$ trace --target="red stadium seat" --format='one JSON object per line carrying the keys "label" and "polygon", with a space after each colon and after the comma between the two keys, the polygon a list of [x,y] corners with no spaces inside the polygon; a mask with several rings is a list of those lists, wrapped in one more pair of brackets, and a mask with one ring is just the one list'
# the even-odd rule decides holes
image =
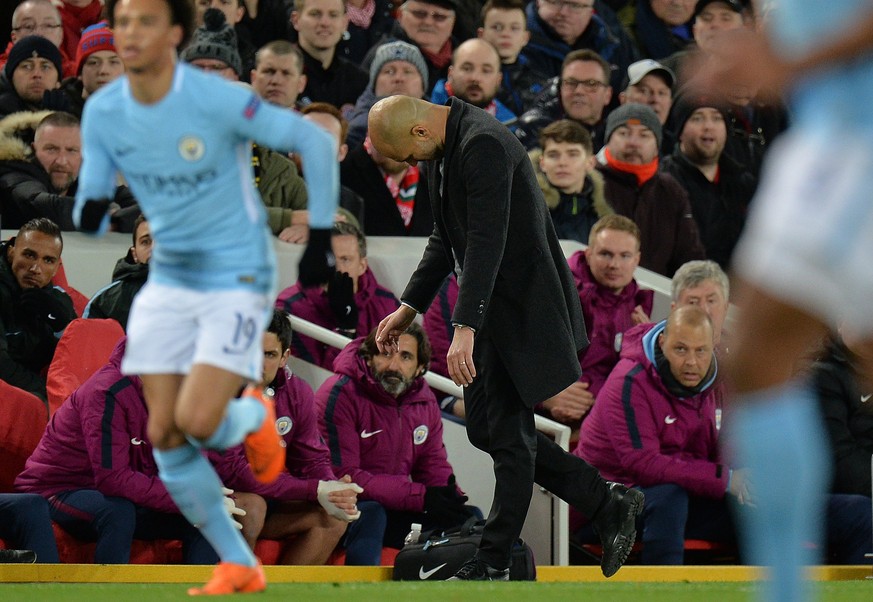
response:
{"label": "red stadium seat", "polygon": [[59,263],[59,268],[52,281],[56,285],[62,287],[72,299],[75,311],[77,316],[81,317],[89,301],[89,298],[70,285],[66,277],[62,258]]}
{"label": "red stadium seat", "polygon": [[14,480],[23,468],[25,462],[37,445],[44,431],[47,419],[46,405],[40,398],[28,392],[0,380],[0,492],[11,492]]}
{"label": "red stadium seat", "polygon": [[111,319],[85,319],[77,318],[68,325],[59,341],[47,375],[47,390],[50,416],[54,413],[71,393],[98,369],[106,364],[116,344],[125,334],[119,323]]}

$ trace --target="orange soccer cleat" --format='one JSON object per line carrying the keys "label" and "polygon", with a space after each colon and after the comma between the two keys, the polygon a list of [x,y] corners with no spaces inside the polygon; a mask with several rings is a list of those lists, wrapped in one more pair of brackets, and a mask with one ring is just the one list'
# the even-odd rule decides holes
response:
{"label": "orange soccer cleat", "polygon": [[223,562],[217,565],[211,579],[202,587],[189,589],[188,594],[193,596],[202,595],[221,595],[237,593],[252,593],[264,591],[266,587],[266,581],[263,569],[259,562],[255,567]]}
{"label": "orange soccer cleat", "polygon": [[247,435],[244,441],[245,454],[253,474],[258,481],[267,484],[272,483],[281,472],[285,464],[285,449],[281,444],[281,440],[275,427],[276,419],[274,401],[262,393],[259,388],[248,385],[241,396],[254,398],[264,406],[266,413],[265,419],[257,430]]}

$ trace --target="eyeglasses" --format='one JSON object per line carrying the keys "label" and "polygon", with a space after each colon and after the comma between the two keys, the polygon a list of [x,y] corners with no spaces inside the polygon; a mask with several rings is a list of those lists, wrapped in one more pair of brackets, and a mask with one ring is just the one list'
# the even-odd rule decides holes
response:
{"label": "eyeglasses", "polygon": [[48,33],[54,29],[61,28],[61,24],[46,23],[38,25],[34,23],[27,23],[11,29],[13,31],[26,33],[24,34],[30,35],[37,31]]}
{"label": "eyeglasses", "polygon": [[433,11],[428,11],[420,9],[412,9],[406,8],[405,11],[412,15],[412,16],[418,20],[424,21],[429,15],[435,23],[444,23],[453,16],[451,14],[441,13]]}
{"label": "eyeglasses", "polygon": [[593,9],[594,5],[593,4],[586,4],[564,0],[541,0],[544,4],[555,11],[559,11],[563,8],[567,8],[570,12],[581,13]]}
{"label": "eyeglasses", "polygon": [[561,87],[568,91],[575,91],[580,86],[587,92],[595,92],[602,88],[609,86],[607,84],[595,79],[582,80],[578,80],[571,78],[561,80]]}

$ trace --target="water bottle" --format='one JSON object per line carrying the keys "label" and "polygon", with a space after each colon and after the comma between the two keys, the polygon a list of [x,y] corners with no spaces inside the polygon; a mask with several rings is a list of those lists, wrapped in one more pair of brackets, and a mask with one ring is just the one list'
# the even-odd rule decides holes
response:
{"label": "water bottle", "polygon": [[412,523],[410,532],[407,535],[404,540],[404,545],[418,543],[420,538],[422,525],[418,523]]}

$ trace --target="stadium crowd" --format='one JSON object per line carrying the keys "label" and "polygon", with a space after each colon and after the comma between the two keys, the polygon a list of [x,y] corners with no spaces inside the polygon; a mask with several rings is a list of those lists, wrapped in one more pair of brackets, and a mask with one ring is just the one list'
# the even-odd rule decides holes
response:
{"label": "stadium crowd", "polygon": [[[273,322],[265,334],[263,388],[277,400],[277,428],[288,448],[287,470],[275,485],[263,486],[249,476],[240,449],[210,458],[228,488],[227,504],[252,548],[259,538],[284,541],[277,563],[324,564],[344,552],[347,564],[379,564],[381,546],[399,548],[410,521],[444,529],[460,525],[479,511],[470,507],[446,457],[439,410],[463,420],[463,398],[438,399],[421,377],[429,369],[443,375],[459,284],[449,276],[422,323],[409,331],[395,357],[374,353],[373,330],[399,303],[394,292],[379,284],[367,262],[368,236],[428,236],[434,226],[427,191],[416,166],[381,156],[367,134],[367,113],[378,100],[398,93],[442,104],[453,95],[492,114],[520,139],[529,154],[558,236],[588,245],[569,259],[592,344],[579,355],[583,378],[537,407],[538,412],[573,428],[575,451],[613,481],[645,490],[647,502],[639,524],[644,564],[682,564],[687,537],[735,544],[728,510],[754,512],[754,483],[723,459],[718,439],[728,411],[719,360],[731,352],[727,316],[731,254],[743,230],[764,157],[789,120],[781,100],[742,85],[720,97],[695,85],[695,68],[707,60],[722,31],[760,27],[762,18],[746,0],[196,0],[198,28],[179,60],[254,89],[265,101],[300,111],[338,138],[342,194],[332,239],[337,271],[326,287],[292,286],[277,295]],[[0,535],[9,549],[34,550],[36,562],[58,562],[55,535],[96,544],[94,562],[129,562],[133,539],[181,539],[186,562],[213,563],[215,553],[181,517],[157,477],[145,428],[146,411],[138,378],[122,376],[118,366],[130,303],[147,278],[151,244],[147,222],[122,181],[110,206],[112,230],[132,234],[131,249],[91,300],[75,297],[61,268],[63,232],[73,230],[72,212],[82,152],[79,122],[89,97],[125,73],[101,0],[22,0],[0,15],[0,41],[8,41],[0,58],[0,227],[17,233],[0,244],[0,434],[18,442],[16,404],[36,404],[49,426],[18,473],[0,483]],[[817,386],[837,470],[826,516],[829,548],[820,555],[832,562],[859,563],[871,548],[870,465],[873,437],[870,386],[855,369],[871,352],[853,347],[852,333],[838,333],[797,364]],[[251,145],[252,177],[265,203],[271,232],[287,245],[307,242],[306,175],[294,156]],[[101,367],[54,408],[46,378],[65,330],[76,318],[116,320],[120,326],[117,346]],[[673,279],[673,313],[664,321],[652,324],[652,295],[633,279],[637,266]],[[342,352],[291,330],[284,311],[352,339]],[[292,355],[335,373],[317,391],[290,371],[286,361]],[[357,483],[360,516],[351,522],[335,508],[331,493]],[[593,541],[584,517],[575,517],[572,536],[580,545]],[[0,561],[33,561],[34,553],[0,557]]]}

